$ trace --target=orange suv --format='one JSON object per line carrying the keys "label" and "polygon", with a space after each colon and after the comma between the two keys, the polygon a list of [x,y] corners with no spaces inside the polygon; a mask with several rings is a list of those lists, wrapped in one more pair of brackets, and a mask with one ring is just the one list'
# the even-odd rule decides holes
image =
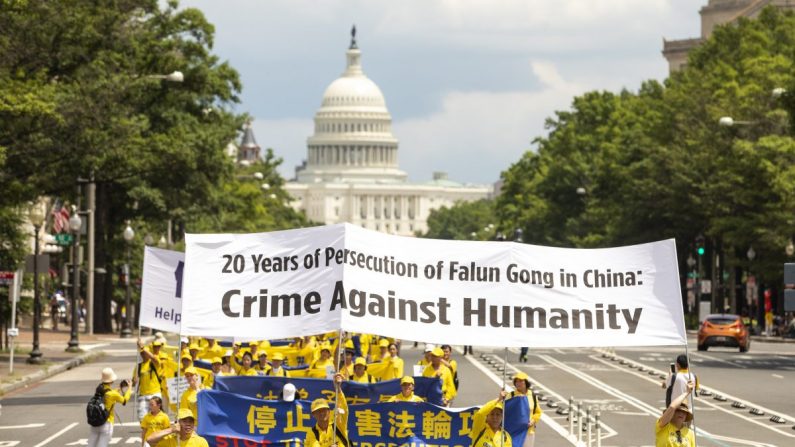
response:
{"label": "orange suv", "polygon": [[700,326],[698,333],[698,342],[697,347],[699,351],[706,351],[709,347],[714,346],[739,347],[739,352],[748,352],[751,343],[749,332],[738,315],[728,314],[712,314],[707,316]]}

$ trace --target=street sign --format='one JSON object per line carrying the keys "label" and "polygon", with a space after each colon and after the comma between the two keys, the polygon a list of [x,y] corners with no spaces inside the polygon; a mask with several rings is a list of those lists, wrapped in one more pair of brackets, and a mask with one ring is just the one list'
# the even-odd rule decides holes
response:
{"label": "street sign", "polygon": [[14,272],[8,271],[0,271],[0,285],[8,285],[12,284],[14,276]]}
{"label": "street sign", "polygon": [[34,257],[35,256],[31,254],[26,256],[25,271],[27,273],[34,273],[34,259],[37,259],[38,272],[42,274],[47,272],[49,268],[50,263],[48,254],[40,254]]}
{"label": "street sign", "polygon": [[701,289],[701,293],[704,294],[710,294],[712,290],[711,284],[711,280],[705,279],[700,281]]}
{"label": "street sign", "polygon": [[56,244],[60,245],[65,246],[71,245],[73,240],[73,235],[68,233],[61,233],[54,235],[54,236]]}

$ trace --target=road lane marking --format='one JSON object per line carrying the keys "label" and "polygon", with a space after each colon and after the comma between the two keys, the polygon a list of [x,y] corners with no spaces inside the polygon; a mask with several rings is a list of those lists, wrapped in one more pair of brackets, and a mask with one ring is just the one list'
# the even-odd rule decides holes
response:
{"label": "road lane marking", "polygon": [[[572,440],[569,434],[567,428],[565,428],[547,414],[549,412],[545,411],[542,414],[541,419],[550,427],[562,437],[568,441],[573,445],[577,446],[582,445],[577,443],[575,436]],[[464,356],[468,361],[498,385],[502,386],[503,382],[501,377],[499,377],[485,366],[479,361],[475,360],[474,356]],[[550,388],[545,386],[532,377],[529,377],[532,383],[534,383],[548,391],[548,394],[552,394],[562,402],[568,402],[563,397],[553,392]],[[610,431],[615,435],[617,432],[609,428],[606,424],[602,423],[603,428]],[[509,366],[516,372],[521,371],[508,362],[507,366]],[[495,352],[494,356],[500,357]]]}
{"label": "road lane marking", "polygon": [[784,377],[778,374],[772,374],[772,376],[779,379],[783,379]]}
{"label": "road lane marking", "polygon": [[41,447],[45,445],[54,439],[60,436],[64,433],[78,425],[79,424],[75,422],[65,427],[65,428],[51,436],[35,446],[33,447]]}
{"label": "road lane marking", "polygon": [[32,428],[36,428],[45,426],[47,424],[41,423],[34,423],[25,425],[7,426],[0,426],[0,430],[9,429],[17,429]]}
{"label": "road lane marking", "polygon": [[701,352],[696,353],[690,352],[691,359],[693,357],[701,357],[717,362],[721,363],[725,363],[736,367],[746,369],[747,366],[740,364],[735,363],[731,361],[726,360],[706,354],[700,353]]}
{"label": "road lane marking", "polygon": [[[726,409],[705,399],[699,399],[700,402],[715,409],[768,429],[790,438],[795,438],[795,434],[791,434],[782,430],[778,427],[771,426],[737,412]],[[749,407],[755,407],[768,413],[777,414],[786,419],[791,420],[793,416],[788,416],[730,395],[709,387],[701,386],[702,389],[708,390],[726,397],[730,400],[734,400],[745,404]],[[617,370],[639,377],[647,381],[659,385],[659,380],[646,374],[642,374],[607,361],[595,355],[590,357],[596,361],[610,365]],[[707,433],[703,429],[698,428],[699,432]],[[616,355],[617,359],[623,357]],[[762,445],[760,444],[749,444],[752,445]]]}

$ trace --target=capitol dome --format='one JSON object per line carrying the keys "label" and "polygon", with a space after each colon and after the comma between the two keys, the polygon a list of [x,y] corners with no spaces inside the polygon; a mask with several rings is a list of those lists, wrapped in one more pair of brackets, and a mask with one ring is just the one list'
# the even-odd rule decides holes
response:
{"label": "capitol dome", "polygon": [[375,181],[384,182],[405,181],[406,173],[399,170],[397,157],[398,141],[392,133],[392,119],[387,108],[384,96],[380,88],[363,73],[361,62],[361,52],[356,43],[354,30],[351,43],[346,53],[347,64],[343,73],[327,87],[314,119],[314,134],[307,139],[307,165],[298,172],[298,180],[306,182],[331,181]]}

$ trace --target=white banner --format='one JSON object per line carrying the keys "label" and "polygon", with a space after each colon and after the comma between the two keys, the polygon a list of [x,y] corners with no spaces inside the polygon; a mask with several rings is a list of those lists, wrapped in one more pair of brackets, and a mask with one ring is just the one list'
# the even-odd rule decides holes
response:
{"label": "white banner", "polygon": [[505,242],[448,241],[391,236],[347,224],[259,234],[186,235],[185,295],[192,301],[183,311],[182,334],[264,339],[306,335],[340,329],[438,343],[490,346],[571,347],[681,345],[686,341],[674,240],[632,246],[602,249],[566,249]]}
{"label": "white banner", "polygon": [[155,248],[146,246],[145,250],[142,281],[140,315],[140,325],[164,331],[180,333],[181,329],[182,303],[182,281],[185,257],[185,253]]}

